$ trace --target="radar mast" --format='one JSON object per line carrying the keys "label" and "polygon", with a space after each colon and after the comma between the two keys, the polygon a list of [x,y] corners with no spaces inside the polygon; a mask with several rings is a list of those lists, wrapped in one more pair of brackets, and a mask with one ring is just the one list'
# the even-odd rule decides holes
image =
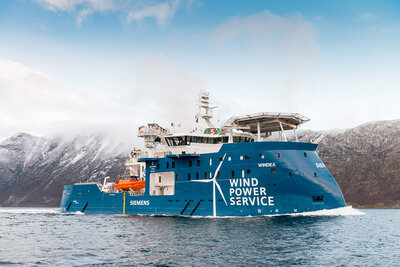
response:
{"label": "radar mast", "polygon": [[203,121],[203,125],[205,122],[204,128],[214,128],[214,126],[211,121],[213,117],[213,109],[217,107],[216,106],[212,107],[210,105],[209,92],[202,90],[201,90],[199,94],[198,106],[199,108],[198,117],[196,118],[201,118]]}

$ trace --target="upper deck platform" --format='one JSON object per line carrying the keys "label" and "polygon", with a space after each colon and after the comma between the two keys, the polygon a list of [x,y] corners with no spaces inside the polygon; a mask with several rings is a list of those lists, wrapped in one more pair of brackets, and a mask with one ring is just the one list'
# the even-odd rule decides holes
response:
{"label": "upper deck platform", "polygon": [[283,130],[288,130],[297,129],[299,125],[300,125],[310,120],[310,119],[298,113],[255,113],[257,114],[252,114],[241,116],[232,117],[225,123],[224,127],[232,127],[246,131],[255,134],[259,132],[263,133],[267,133],[276,132]]}
{"label": "upper deck platform", "polygon": [[[296,130],[298,126],[310,120],[310,119],[298,113],[267,113],[259,113],[233,117],[228,120],[224,125],[224,128],[232,128],[244,131],[253,134],[257,134],[257,141],[261,141],[261,136],[267,137],[273,132],[279,132],[280,136],[282,136],[285,141],[287,141],[286,137],[284,133],[285,130]],[[296,135],[296,141],[297,139],[297,133]]]}

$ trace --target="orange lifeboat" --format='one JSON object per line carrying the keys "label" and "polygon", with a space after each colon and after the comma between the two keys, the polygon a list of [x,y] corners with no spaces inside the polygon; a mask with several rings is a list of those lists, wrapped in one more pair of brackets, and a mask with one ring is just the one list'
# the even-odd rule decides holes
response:
{"label": "orange lifeboat", "polygon": [[117,189],[128,190],[130,189],[135,190],[139,190],[145,188],[145,181],[140,181],[132,179],[127,179],[125,180],[120,180],[115,183],[113,187]]}

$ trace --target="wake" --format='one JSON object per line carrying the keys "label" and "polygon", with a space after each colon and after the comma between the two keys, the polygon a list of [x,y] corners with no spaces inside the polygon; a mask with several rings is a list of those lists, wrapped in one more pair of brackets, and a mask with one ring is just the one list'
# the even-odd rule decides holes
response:
{"label": "wake", "polygon": [[60,213],[59,208],[0,208],[0,213],[17,214],[58,214]]}

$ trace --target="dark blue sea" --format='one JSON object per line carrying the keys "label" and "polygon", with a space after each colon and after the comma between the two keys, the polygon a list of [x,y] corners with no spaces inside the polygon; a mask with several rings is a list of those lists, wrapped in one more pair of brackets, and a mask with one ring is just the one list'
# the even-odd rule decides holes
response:
{"label": "dark blue sea", "polygon": [[0,265],[55,266],[290,266],[294,265],[313,266],[400,266],[400,210],[387,209],[377,210],[373,209],[361,210],[365,215],[359,215],[359,211],[348,208],[340,215],[333,214],[323,215],[232,218],[196,218],[106,215],[60,214],[57,209],[0,208]]}

